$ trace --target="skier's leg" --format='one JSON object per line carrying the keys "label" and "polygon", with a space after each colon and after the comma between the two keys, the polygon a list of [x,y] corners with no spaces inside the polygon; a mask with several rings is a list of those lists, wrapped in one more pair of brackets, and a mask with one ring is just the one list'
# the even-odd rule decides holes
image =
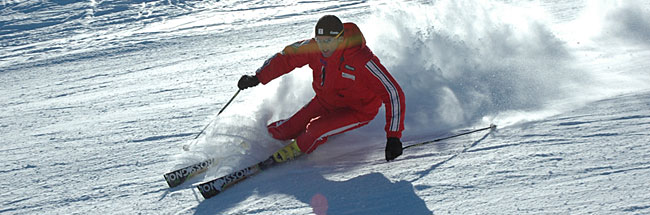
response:
{"label": "skier's leg", "polygon": [[362,113],[348,109],[339,109],[324,115],[311,121],[307,126],[306,130],[296,138],[297,144],[301,152],[306,153],[311,153],[320,145],[326,142],[327,138],[330,136],[346,132],[367,124],[376,116],[376,111],[374,114]]}
{"label": "skier's leg", "polygon": [[305,130],[306,126],[312,119],[324,114],[328,111],[324,108],[315,97],[307,104],[291,117],[288,119],[280,120],[272,123],[267,126],[268,131],[275,139],[282,140],[287,140],[294,139]]}

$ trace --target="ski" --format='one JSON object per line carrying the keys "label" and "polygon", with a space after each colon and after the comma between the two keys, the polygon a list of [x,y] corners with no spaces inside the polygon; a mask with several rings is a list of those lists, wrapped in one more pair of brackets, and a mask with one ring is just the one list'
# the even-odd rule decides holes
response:
{"label": "ski", "polygon": [[222,192],[229,187],[239,182],[248,177],[256,174],[272,166],[277,163],[273,158],[273,156],[271,156],[264,161],[258,163],[245,168],[239,170],[232,173],[201,184],[197,185],[197,188],[205,199],[208,199],[217,195]]}
{"label": "ski", "polygon": [[211,167],[217,163],[217,158],[211,158],[185,167],[164,174],[164,177],[170,188],[176,187],[176,186],[180,185],[189,179],[199,174],[204,172]]}

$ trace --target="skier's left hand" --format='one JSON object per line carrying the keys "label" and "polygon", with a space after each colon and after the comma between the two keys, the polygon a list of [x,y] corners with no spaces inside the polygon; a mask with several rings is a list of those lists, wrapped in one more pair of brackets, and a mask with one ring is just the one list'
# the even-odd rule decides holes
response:
{"label": "skier's left hand", "polygon": [[385,157],[387,161],[391,161],[398,157],[398,156],[402,155],[403,150],[402,145],[402,143],[399,138],[393,137],[389,137],[387,140],[385,151]]}

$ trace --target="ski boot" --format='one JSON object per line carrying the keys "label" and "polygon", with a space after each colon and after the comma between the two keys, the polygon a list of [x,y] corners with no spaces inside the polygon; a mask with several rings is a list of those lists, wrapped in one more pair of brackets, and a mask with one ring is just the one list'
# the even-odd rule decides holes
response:
{"label": "ski boot", "polygon": [[272,155],[268,157],[265,161],[259,163],[259,168],[263,170],[264,170],[273,166],[279,163],[283,163],[287,161],[292,160],[301,155],[302,153],[297,145],[295,140],[288,145],[279,150]]}
{"label": "ski boot", "polygon": [[287,161],[292,160],[301,155],[303,154],[297,145],[297,144],[295,140],[293,140],[290,144],[284,147],[276,152],[272,156],[276,163],[282,163]]}

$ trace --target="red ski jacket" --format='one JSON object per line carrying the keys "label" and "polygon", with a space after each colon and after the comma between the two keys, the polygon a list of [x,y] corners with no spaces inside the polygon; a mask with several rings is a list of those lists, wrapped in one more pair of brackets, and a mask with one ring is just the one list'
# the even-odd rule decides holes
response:
{"label": "red ski jacket", "polygon": [[266,84],[272,80],[297,68],[308,64],[313,71],[313,79],[312,86],[316,94],[316,99],[328,109],[349,108],[365,113],[374,113],[384,103],[386,110],[386,124],[385,129],[387,136],[400,138],[404,129],[405,99],[402,89],[378,59],[366,45],[366,41],[358,27],[353,23],[344,23],[344,39],[332,56],[327,58],[323,57],[314,39],[304,40],[285,47],[283,51],[274,55],[258,70],[256,75],[262,84]]}

